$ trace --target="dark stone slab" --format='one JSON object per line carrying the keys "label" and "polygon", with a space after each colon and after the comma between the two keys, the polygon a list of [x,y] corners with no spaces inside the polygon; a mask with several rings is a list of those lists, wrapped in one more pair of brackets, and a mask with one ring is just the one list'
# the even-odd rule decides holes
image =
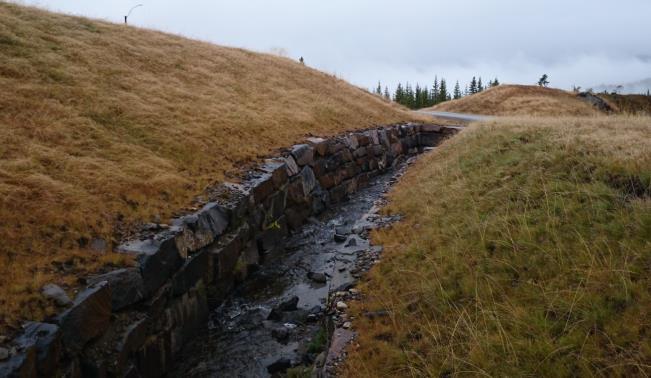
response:
{"label": "dark stone slab", "polygon": [[183,262],[176,243],[176,234],[171,232],[157,235],[154,239],[132,241],[122,245],[119,249],[122,252],[137,254],[146,294],[147,297],[153,293],[179,269]]}
{"label": "dark stone slab", "polygon": [[170,346],[173,355],[178,354],[184,345],[192,340],[202,332],[207,329],[208,317],[208,308],[205,290],[203,283],[199,282],[196,286],[182,296],[172,301],[166,310],[165,318],[168,323],[167,325],[171,331]]}
{"label": "dark stone slab", "polygon": [[358,139],[356,134],[352,133],[350,134],[349,134],[344,138],[344,142],[349,149],[353,150],[359,147]]}
{"label": "dark stone slab", "polygon": [[288,176],[291,177],[297,175],[300,171],[295,159],[291,155],[284,158],[283,159],[286,165],[287,171]]}
{"label": "dark stone slab", "polygon": [[353,156],[354,158],[358,158],[367,156],[367,148],[365,147],[360,147],[355,150],[354,149]]}
{"label": "dark stone slab", "polygon": [[309,199],[305,193],[305,187],[303,181],[303,177],[304,175],[302,171],[301,175],[294,177],[290,182],[288,186],[287,193],[287,207],[291,207],[304,205],[309,203]]}
{"label": "dark stone slab", "polygon": [[[62,354],[62,346],[60,328],[54,324],[30,322],[25,325],[21,334],[13,342],[23,356],[17,358],[13,363],[15,368],[22,373],[17,376],[24,376],[23,373],[33,372],[37,371],[40,376],[54,375],[58,368],[59,360]],[[0,366],[0,376],[4,377],[2,368]],[[37,368],[32,367],[32,363]],[[35,356],[31,356],[32,352]]]}
{"label": "dark stone slab", "polygon": [[256,177],[251,179],[250,182],[251,187],[250,191],[253,197],[254,203],[259,204],[263,202],[267,197],[273,193],[274,189],[273,176],[269,173],[262,173]]}
{"label": "dark stone slab", "polygon": [[212,282],[214,273],[213,264],[213,254],[207,250],[202,250],[187,259],[179,271],[173,276],[172,283],[172,295],[176,297],[185,293],[195,286],[199,280],[203,280],[206,285]]}
{"label": "dark stone slab", "polygon": [[314,160],[314,149],[307,144],[300,144],[292,147],[291,154],[294,158],[299,166],[312,165]]}
{"label": "dark stone slab", "polygon": [[371,142],[371,141],[368,134],[365,131],[364,133],[360,133],[356,134],[359,146],[361,147],[369,145]]}
{"label": "dark stone slab", "polygon": [[69,350],[77,352],[82,350],[85,345],[91,340],[104,333],[109,326],[111,315],[111,292],[109,284],[106,280],[91,286],[77,295],[75,299],[73,307],[63,313],[57,318],[61,333],[64,346]]}
{"label": "dark stone slab", "polygon": [[313,171],[310,167],[306,166],[301,171],[302,184],[303,188],[303,193],[305,197],[309,196],[310,194],[317,184],[316,178]]}
{"label": "dark stone slab", "polygon": [[274,221],[283,215],[287,204],[287,190],[279,190],[266,199],[264,206],[266,215],[265,218],[265,227],[270,222]]}
{"label": "dark stone slab", "polygon": [[248,227],[241,227],[240,229],[227,235],[219,242],[217,246],[211,248],[209,252],[213,254],[213,260],[214,280],[217,286],[221,291],[228,290],[234,281],[234,272],[249,232]]}
{"label": "dark stone slab", "polygon": [[109,284],[111,289],[111,305],[114,312],[121,310],[134,304],[139,302],[145,298],[146,292],[140,271],[136,268],[127,268],[113,271],[106,274],[90,277],[89,284],[96,284],[106,280]]}
{"label": "dark stone slab", "polygon": [[271,174],[273,183],[276,189],[282,188],[287,182],[288,178],[288,173],[287,164],[284,159],[267,159],[260,169],[265,172]]}
{"label": "dark stone slab", "polygon": [[148,318],[142,318],[129,325],[122,336],[116,348],[118,355],[116,363],[117,363],[117,370],[121,372],[125,372],[129,370],[129,361],[145,343],[147,338],[147,328],[149,320]]}
{"label": "dark stone slab", "polygon": [[151,337],[139,351],[137,355],[137,362],[138,370],[141,376],[146,378],[151,377],[155,378],[164,376],[172,366],[173,358],[171,347],[171,337],[170,332],[165,332],[154,337]]}
{"label": "dark stone slab", "polygon": [[26,349],[4,362],[0,362],[0,377],[18,378],[29,377],[36,377],[38,372],[37,369],[37,355],[36,348],[33,346]]}
{"label": "dark stone slab", "polygon": [[321,138],[313,137],[307,139],[308,144],[314,148],[315,153],[320,156],[322,157],[327,155],[329,147],[329,140]]}

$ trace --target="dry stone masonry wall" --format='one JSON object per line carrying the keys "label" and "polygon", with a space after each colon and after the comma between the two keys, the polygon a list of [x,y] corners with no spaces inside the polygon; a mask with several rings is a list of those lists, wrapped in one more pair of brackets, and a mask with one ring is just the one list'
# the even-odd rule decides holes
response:
{"label": "dry stone masonry wall", "polygon": [[279,157],[270,159],[248,173],[240,184],[226,183],[209,192],[212,200],[197,212],[176,219],[168,226],[152,225],[137,238],[123,243],[117,250],[136,256],[138,266],[88,278],[89,286],[78,295],[71,306],[57,317],[46,322],[26,324],[22,333],[10,342],[11,354],[0,366],[0,376],[34,377],[39,376],[103,376],[160,377],[168,371],[183,347],[207,326],[209,308],[218,305],[238,282],[245,280],[271,251],[282,246],[283,239],[291,232],[300,228],[309,217],[317,215],[333,204],[346,200],[348,195],[367,185],[370,178],[388,169],[403,156],[420,152],[456,132],[458,128],[433,125],[406,124],[361,131],[327,139],[312,138],[283,152]]}

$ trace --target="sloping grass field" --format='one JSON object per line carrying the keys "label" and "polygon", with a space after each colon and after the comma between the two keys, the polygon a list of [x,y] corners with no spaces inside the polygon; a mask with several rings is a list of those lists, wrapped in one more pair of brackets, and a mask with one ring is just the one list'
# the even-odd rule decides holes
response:
{"label": "sloping grass field", "polygon": [[448,101],[435,106],[431,109],[437,111],[442,111],[501,116],[544,116],[548,117],[559,116],[595,116],[601,114],[592,105],[581,100],[573,93],[558,89],[521,85],[500,85],[471,96],[467,96],[457,100]]}
{"label": "sloping grass field", "polygon": [[[357,346],[352,346],[344,374],[349,377],[442,376],[591,376],[610,377],[647,376],[651,374],[651,118],[602,117],[598,118],[515,118],[473,125],[421,159],[392,191],[387,212],[405,215],[403,220],[390,228],[376,232],[372,239],[386,248],[381,262],[372,269],[361,288],[365,300],[354,305],[354,326],[360,334]],[[387,317],[364,315],[382,310],[388,311]]]}
{"label": "sloping grass field", "polygon": [[173,212],[190,204],[206,187],[255,160],[312,134],[329,135],[350,129],[410,120],[412,116],[395,106],[341,80],[288,59],[209,44],[158,32],[57,14],[0,2],[0,333],[6,326],[15,328],[25,319],[37,320],[55,310],[40,295],[42,285],[53,282],[72,290],[78,283],[78,278],[107,264],[125,264],[120,255],[92,253],[89,247],[96,237],[108,241],[108,249],[135,223],[157,221],[165,222]]}

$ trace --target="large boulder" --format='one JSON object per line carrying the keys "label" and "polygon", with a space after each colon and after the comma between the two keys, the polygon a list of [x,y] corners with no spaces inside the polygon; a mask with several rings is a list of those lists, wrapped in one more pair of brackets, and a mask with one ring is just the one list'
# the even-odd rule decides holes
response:
{"label": "large boulder", "polygon": [[294,158],[299,166],[312,165],[314,160],[314,149],[310,145],[306,144],[300,144],[292,147],[291,154]]}
{"label": "large boulder", "polygon": [[76,296],[73,307],[58,316],[57,320],[61,330],[61,334],[64,346],[69,350],[76,352],[81,351],[88,342],[104,333],[110,324],[111,314],[111,292],[109,284],[106,280],[89,287]]}
{"label": "large boulder", "polygon": [[153,238],[145,240],[136,240],[125,243],[117,249],[121,252],[135,254],[138,260],[145,291],[147,297],[154,293],[160,287],[179,269],[183,262],[177,246],[176,238],[176,234],[172,232],[168,232],[157,235]]}
{"label": "large boulder", "polygon": [[139,302],[145,298],[146,292],[143,279],[138,268],[127,268],[113,271],[106,274],[91,277],[89,281],[92,284],[96,284],[106,280],[109,284],[111,289],[111,303],[113,311],[117,312],[127,307]]}

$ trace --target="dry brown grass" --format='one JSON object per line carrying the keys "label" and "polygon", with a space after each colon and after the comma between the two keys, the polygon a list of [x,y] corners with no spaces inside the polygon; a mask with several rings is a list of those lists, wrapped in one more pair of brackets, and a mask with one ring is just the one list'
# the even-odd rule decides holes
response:
{"label": "dry brown grass", "polygon": [[539,116],[590,116],[602,114],[589,104],[577,98],[575,94],[558,89],[546,88],[535,86],[513,85],[500,85],[477,94],[465,97],[461,99],[442,103],[432,108],[432,110],[476,114],[504,116],[532,115]]}
{"label": "dry brown grass", "polygon": [[[366,299],[352,305],[354,325],[359,334],[359,347],[350,351],[344,377],[496,376],[588,376],[611,377],[646,376],[651,375],[651,157],[651,118],[603,117],[546,119],[542,118],[504,119],[473,125],[418,161],[391,192],[388,212],[404,214],[403,222],[374,234],[372,239],[386,248],[381,262],[373,268],[360,288]],[[388,310],[389,317],[366,318],[364,311]]]}
{"label": "dry brown grass", "polygon": [[124,264],[120,256],[97,256],[79,247],[86,241],[98,236],[114,242],[119,235],[115,225],[168,218],[173,211],[186,205],[207,186],[244,164],[298,140],[307,134],[328,135],[350,129],[407,120],[416,117],[339,79],[283,58],[189,40],[163,33],[56,14],[0,2],[0,220],[0,328],[17,325],[20,319],[38,319],[52,311],[38,294],[44,282],[55,282],[74,288],[78,276],[106,264]]}
{"label": "dry brown grass", "polygon": [[651,115],[651,96],[641,95],[630,95],[608,94],[601,93],[597,95],[615,107],[619,112],[636,115]]}

